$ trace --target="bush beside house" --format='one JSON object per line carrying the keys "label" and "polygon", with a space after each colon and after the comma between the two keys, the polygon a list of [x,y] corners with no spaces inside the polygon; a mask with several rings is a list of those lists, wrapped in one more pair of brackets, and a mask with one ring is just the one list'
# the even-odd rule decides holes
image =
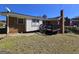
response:
{"label": "bush beside house", "polygon": [[67,31],[77,34],[79,34],[79,27],[70,26],[66,26],[65,29],[65,30],[69,30]]}
{"label": "bush beside house", "polygon": [[6,33],[6,29],[7,31],[5,24],[6,23],[0,22],[0,34]]}

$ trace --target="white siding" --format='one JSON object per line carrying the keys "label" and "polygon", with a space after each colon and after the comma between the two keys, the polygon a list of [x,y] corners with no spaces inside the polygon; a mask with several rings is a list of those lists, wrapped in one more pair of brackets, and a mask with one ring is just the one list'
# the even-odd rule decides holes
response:
{"label": "white siding", "polygon": [[39,26],[43,23],[41,22],[43,21],[39,20],[39,23],[33,23],[32,20],[28,19],[26,19],[26,32],[32,31],[39,30]]}

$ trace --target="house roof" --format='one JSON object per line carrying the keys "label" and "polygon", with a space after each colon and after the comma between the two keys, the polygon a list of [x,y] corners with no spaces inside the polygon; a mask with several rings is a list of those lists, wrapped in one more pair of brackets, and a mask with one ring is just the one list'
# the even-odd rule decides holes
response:
{"label": "house roof", "polygon": [[51,18],[47,18],[50,20],[60,20],[61,17],[59,16]]}
{"label": "house roof", "polygon": [[0,15],[7,16],[9,16],[21,18],[33,18],[31,19],[35,18],[33,19],[37,18],[38,19],[43,17],[38,16],[34,16],[22,14],[13,12],[0,12]]}
{"label": "house roof", "polygon": [[60,16],[51,18],[45,18],[38,16],[34,16],[22,14],[13,12],[0,12],[0,15],[7,16],[15,17],[22,18],[29,18],[36,19],[45,20],[49,21],[50,20],[59,20],[60,18]]}
{"label": "house roof", "polygon": [[51,20],[55,21],[60,20],[61,17],[60,16],[49,18],[47,18],[42,20],[50,21]]}

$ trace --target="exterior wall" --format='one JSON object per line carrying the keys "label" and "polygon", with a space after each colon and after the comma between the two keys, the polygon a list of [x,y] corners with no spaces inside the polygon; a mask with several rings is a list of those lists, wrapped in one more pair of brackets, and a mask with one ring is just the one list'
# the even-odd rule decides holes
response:
{"label": "exterior wall", "polygon": [[25,19],[22,19],[21,20],[23,20],[24,22],[23,24],[18,23],[19,19],[20,20],[20,18],[10,17],[9,18],[9,33],[20,33],[25,32],[25,25]]}
{"label": "exterior wall", "polygon": [[34,23],[33,24],[32,19],[25,19],[27,20],[23,19],[24,23],[22,24],[21,24],[17,22],[21,19],[13,17],[9,17],[9,33],[20,33],[33,31],[39,30],[39,26],[42,24],[42,20],[41,22],[40,19],[38,23]]}
{"label": "exterior wall", "polygon": [[9,33],[17,33],[18,32],[17,25],[17,18],[11,17],[9,17]]}
{"label": "exterior wall", "polygon": [[23,19],[18,19],[18,21],[21,20],[23,20],[23,23],[18,23],[17,21],[17,25],[18,31],[20,33],[26,32],[26,27],[25,26],[26,22],[25,21],[27,20]]}
{"label": "exterior wall", "polygon": [[41,22],[43,21],[39,20],[39,23],[33,23],[31,19],[26,19],[26,32],[34,31],[39,30],[39,26],[43,23]]}

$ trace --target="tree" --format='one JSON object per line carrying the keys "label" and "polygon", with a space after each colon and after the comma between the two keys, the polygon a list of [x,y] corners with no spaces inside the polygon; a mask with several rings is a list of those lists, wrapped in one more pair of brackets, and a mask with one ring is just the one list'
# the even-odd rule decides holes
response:
{"label": "tree", "polygon": [[70,18],[66,17],[65,18],[65,25],[68,26],[72,25],[71,20]]}
{"label": "tree", "polygon": [[65,21],[70,21],[70,18],[66,17],[65,16]]}
{"label": "tree", "polygon": [[47,15],[45,13],[42,17],[46,19],[47,17]]}

